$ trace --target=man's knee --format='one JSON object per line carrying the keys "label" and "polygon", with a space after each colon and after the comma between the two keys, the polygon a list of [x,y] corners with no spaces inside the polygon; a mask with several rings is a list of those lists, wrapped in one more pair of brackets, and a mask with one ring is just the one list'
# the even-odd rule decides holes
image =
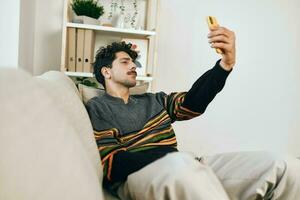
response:
{"label": "man's knee", "polygon": [[290,184],[294,184],[296,183],[300,188],[300,160],[290,156],[286,156],[285,158],[284,156],[284,161],[286,165],[286,169],[285,171],[286,175],[289,180]]}
{"label": "man's knee", "polygon": [[266,163],[266,166],[269,166],[269,170],[274,170],[276,172],[276,176],[279,178],[283,176],[283,175],[286,171],[287,165],[287,163],[283,156],[279,154],[271,152],[262,152],[264,161],[261,161]]}

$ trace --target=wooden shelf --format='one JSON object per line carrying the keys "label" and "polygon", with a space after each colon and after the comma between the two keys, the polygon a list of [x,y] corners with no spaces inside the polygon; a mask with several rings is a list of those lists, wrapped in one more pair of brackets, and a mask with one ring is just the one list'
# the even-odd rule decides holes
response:
{"label": "wooden shelf", "polygon": [[[141,63],[143,60],[143,66],[147,66],[144,73],[144,71],[139,74],[145,74],[145,75],[135,77],[138,82],[149,82],[149,91],[153,91],[153,83],[155,79],[157,59],[157,32],[158,28],[157,24],[159,5],[159,0],[147,0],[139,2],[139,21],[134,25],[137,27],[144,27],[145,30],[129,28],[120,28],[100,25],[100,21],[94,24],[89,24],[77,23],[72,21],[74,13],[71,6],[72,0],[63,0],[64,4],[62,36],[61,55],[61,61],[60,70],[67,75],[71,77],[80,77],[95,78],[92,73],[78,72],[74,72],[77,64],[75,61],[82,57],[88,56],[90,61],[92,63],[94,59],[89,57],[90,53],[86,53],[91,47],[91,52],[96,53],[95,48],[97,48],[108,45],[114,42],[118,42],[125,40],[134,44],[135,40],[141,46],[143,54],[141,52]],[[82,38],[82,30],[83,28],[84,32],[93,33],[92,42],[88,38],[86,43],[85,39],[85,34]],[[112,3],[108,1],[104,1],[102,6],[106,6],[109,9]],[[124,1],[124,5],[131,7],[132,2]],[[105,20],[111,21],[113,19],[108,19],[108,16],[103,16]],[[118,14],[119,10],[115,10],[113,14]],[[79,64],[77,69],[82,68]],[[133,12],[133,10],[128,10],[129,12]],[[130,26],[129,23],[125,23],[125,24]]]}
{"label": "wooden shelf", "polygon": [[[79,72],[65,72],[65,74],[69,76],[84,77],[94,77],[93,73]],[[149,81],[147,82],[153,81],[153,77],[143,76],[138,76],[137,75],[136,80],[141,81]]]}
{"label": "wooden shelf", "polygon": [[142,36],[146,37],[156,35],[156,32],[152,31],[141,30],[127,29],[118,28],[114,27],[110,27],[97,25],[84,24],[74,23],[67,23],[67,27],[79,28],[86,29],[94,30],[99,31],[111,32],[118,33],[129,34]]}

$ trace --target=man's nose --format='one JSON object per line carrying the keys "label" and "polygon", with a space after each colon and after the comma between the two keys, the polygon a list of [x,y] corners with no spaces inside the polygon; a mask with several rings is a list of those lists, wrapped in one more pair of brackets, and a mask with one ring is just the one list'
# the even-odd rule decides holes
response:
{"label": "man's nose", "polygon": [[133,61],[130,68],[132,70],[136,70],[137,67],[135,63]]}

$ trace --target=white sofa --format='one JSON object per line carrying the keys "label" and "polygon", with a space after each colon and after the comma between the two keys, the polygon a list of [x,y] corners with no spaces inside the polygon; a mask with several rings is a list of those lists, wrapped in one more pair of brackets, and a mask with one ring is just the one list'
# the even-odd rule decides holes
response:
{"label": "white sofa", "polygon": [[102,186],[102,168],[99,155],[96,144],[94,140],[92,127],[88,115],[82,102],[78,91],[73,82],[65,75],[61,72],[48,72],[38,77],[33,77],[21,70],[13,69],[1,69],[0,70],[0,111],[1,111],[0,122],[0,200],[80,200],[84,199],[93,200],[111,200],[116,199],[103,191]]}

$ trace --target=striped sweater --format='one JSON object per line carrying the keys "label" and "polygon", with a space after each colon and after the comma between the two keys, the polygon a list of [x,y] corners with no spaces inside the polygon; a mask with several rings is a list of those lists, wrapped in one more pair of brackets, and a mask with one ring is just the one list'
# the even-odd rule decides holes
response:
{"label": "striped sweater", "polygon": [[205,110],[208,105],[223,87],[229,72],[221,68],[218,61],[214,67],[206,72],[196,81],[188,92],[175,92],[167,95],[165,92],[153,93],[147,93],[139,95],[130,95],[127,104],[120,98],[111,96],[106,93],[101,96],[94,97],[87,103],[86,107],[90,117],[94,131],[95,139],[97,143],[103,165],[104,179],[104,186],[111,189],[113,185],[126,181],[127,176],[170,152],[177,151],[176,145],[177,145],[175,134],[171,124],[178,120],[187,120],[201,115]]}

